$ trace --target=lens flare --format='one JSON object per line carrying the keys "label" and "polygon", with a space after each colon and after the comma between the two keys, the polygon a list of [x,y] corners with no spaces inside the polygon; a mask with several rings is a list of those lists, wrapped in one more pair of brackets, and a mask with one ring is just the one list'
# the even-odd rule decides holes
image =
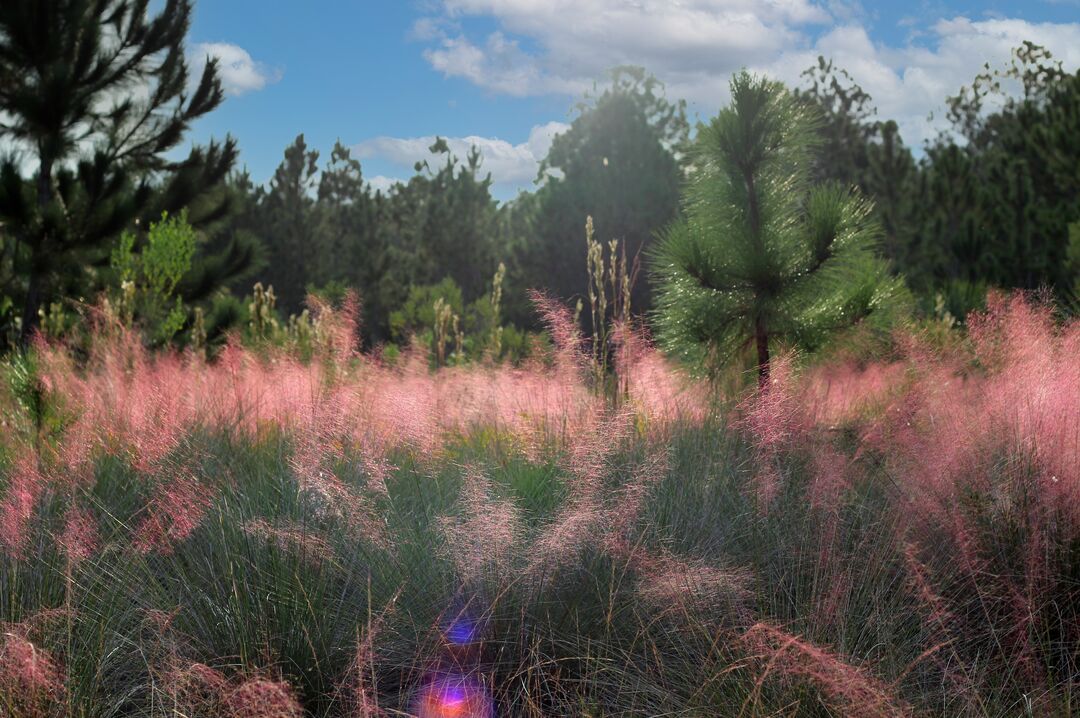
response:
{"label": "lens flare", "polygon": [[463,647],[470,645],[478,641],[482,636],[484,625],[482,621],[467,613],[461,613],[446,624],[443,631],[447,642],[452,646]]}
{"label": "lens flare", "polygon": [[494,718],[494,711],[492,701],[486,687],[478,680],[460,675],[440,676],[433,680],[422,689],[417,697],[414,709],[418,718]]}

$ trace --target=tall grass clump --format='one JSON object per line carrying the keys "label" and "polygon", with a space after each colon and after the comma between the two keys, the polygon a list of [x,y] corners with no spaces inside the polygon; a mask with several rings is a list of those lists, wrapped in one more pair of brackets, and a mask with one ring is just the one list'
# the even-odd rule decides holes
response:
{"label": "tall grass clump", "polygon": [[773,359],[769,391],[721,398],[675,369],[629,326],[614,329],[612,359],[622,390],[616,402],[595,386],[592,357],[568,309],[538,294],[537,306],[555,342],[551,356],[516,368],[487,363],[430,370],[428,356],[407,356],[390,367],[356,350],[356,310],[317,308],[318,336],[304,358],[267,347],[228,346],[213,363],[193,354],[151,353],[124,326],[102,325],[85,354],[40,342],[25,361],[5,367],[0,475],[0,716],[281,716],[820,715],[1070,715],[1075,709],[1080,564],[1077,516],[1080,375],[1078,330],[1024,297],[1002,298],[969,321],[970,335],[946,353],[916,333],[897,337],[898,350],[887,364],[809,366],[790,354]]}

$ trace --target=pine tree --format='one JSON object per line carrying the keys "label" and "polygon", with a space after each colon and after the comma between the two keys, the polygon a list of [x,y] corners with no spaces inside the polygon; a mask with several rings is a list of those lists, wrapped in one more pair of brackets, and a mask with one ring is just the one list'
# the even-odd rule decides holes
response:
{"label": "pine tree", "polygon": [[270,181],[268,190],[259,191],[260,226],[258,232],[266,247],[269,262],[258,278],[265,284],[273,287],[278,298],[278,305],[287,314],[300,312],[305,301],[307,284],[312,281],[315,261],[316,239],[315,216],[318,151],[309,149],[301,133],[284,152],[284,158]]}
{"label": "pine tree", "polygon": [[[148,13],[149,0],[5,0],[0,5],[0,138],[15,146],[17,153],[0,163],[0,222],[17,241],[24,280],[21,335],[24,343],[38,324],[38,307],[66,289],[61,283],[77,281],[81,272],[107,255],[109,243],[136,219],[160,216],[162,210],[178,210],[206,196],[206,189],[217,186],[236,160],[233,140],[194,149],[186,159],[172,163],[164,155],[178,145],[192,122],[217,107],[224,98],[214,62],[209,60],[196,84],[189,83],[184,44],[192,9],[190,0],[167,0],[157,15]],[[211,220],[228,211],[222,195],[217,202],[207,198],[200,207],[201,219]]]}
{"label": "pine tree", "polygon": [[907,272],[909,278],[921,273],[912,268],[920,220],[918,209],[922,206],[919,196],[920,168],[909,148],[904,145],[896,122],[879,120],[871,97],[846,70],[835,66],[832,61],[820,56],[817,63],[802,73],[807,86],[793,91],[795,96],[821,112],[822,119],[818,131],[820,146],[813,159],[812,179],[856,186],[866,196],[873,199],[876,216],[880,219],[884,234],[881,250],[896,271]]}
{"label": "pine tree", "polygon": [[812,153],[819,119],[807,104],[798,100],[780,84],[742,72],[731,80],[732,104],[700,130],[691,155],[692,170],[684,195],[684,216],[664,231],[653,262],[658,294],[656,321],[660,342],[677,355],[700,363],[723,360],[752,345],[756,350],[759,384],[768,385],[771,349],[776,342],[815,348],[830,332],[871,316],[881,321],[904,296],[902,281],[889,277],[885,263],[874,253],[881,229],[872,216],[872,205],[853,191],[831,183],[811,187]]}

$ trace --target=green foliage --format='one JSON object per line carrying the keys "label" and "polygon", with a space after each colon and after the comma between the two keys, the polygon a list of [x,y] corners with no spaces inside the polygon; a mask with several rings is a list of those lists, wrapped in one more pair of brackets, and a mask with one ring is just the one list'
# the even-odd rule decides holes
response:
{"label": "green foliage", "polygon": [[[13,143],[28,161],[18,164],[12,156],[0,161],[0,222],[18,247],[0,263],[10,262],[13,272],[3,292],[18,299],[21,309],[18,331],[24,344],[40,323],[39,308],[62,297],[88,297],[101,289],[93,268],[103,265],[118,233],[134,221],[191,206],[193,223],[210,222],[229,210],[219,186],[237,156],[233,140],[193,148],[183,161],[168,161],[165,155],[180,144],[191,123],[213,110],[224,99],[215,61],[208,61],[201,76],[190,82],[184,42],[192,11],[190,1],[168,2],[152,13],[143,0],[112,0],[108,2],[9,0],[0,5],[0,110],[6,119],[0,126],[0,139]],[[232,262],[216,259],[216,269],[234,269],[244,262],[245,252],[233,246]],[[37,167],[32,175],[25,175],[23,166]],[[206,271],[207,282],[222,274]]]}
{"label": "green foliage", "polygon": [[960,320],[985,301],[978,288],[1053,288],[1059,300],[1069,304],[1073,281],[1068,259],[1067,225],[1080,215],[1076,172],[1080,75],[1066,73],[1045,49],[1027,41],[1015,50],[1012,62],[1004,68],[987,68],[947,103],[952,129],[930,144],[919,163],[902,143],[894,122],[877,120],[869,97],[848,74],[823,58],[807,72],[808,86],[799,97],[822,110],[826,121],[819,131],[824,146],[815,163],[815,176],[857,186],[873,200],[884,231],[882,251],[908,279],[926,311],[930,311],[940,293]]}
{"label": "green foliage", "polygon": [[[525,201],[513,209],[522,215],[511,221],[522,225],[527,242],[518,272],[512,273],[514,285],[547,290],[564,300],[587,296],[588,279],[585,273],[587,250],[580,237],[587,215],[592,217],[598,242],[604,243],[617,238],[632,265],[647,253],[655,232],[673,220],[678,212],[680,186],[683,176],[678,154],[684,151],[690,129],[685,116],[685,102],[666,100],[660,83],[641,68],[621,67],[611,71],[611,83],[576,106],[578,113],[567,132],[556,136],[540,171],[541,185],[534,201]],[[632,287],[632,305],[643,313],[652,306],[649,286],[643,281]]]}
{"label": "green foliage", "polygon": [[[1032,289],[1048,286],[1062,292],[1070,291],[1074,280],[1067,260],[1069,223],[1080,217],[1080,177],[1076,170],[1080,149],[1080,72],[1070,74],[1044,49],[1028,41],[1014,51],[1013,60],[1006,68],[982,73],[949,102],[951,119],[965,146],[957,150],[951,138],[940,141],[931,152],[963,155],[965,160],[942,164],[940,185],[950,182],[961,183],[971,191],[967,204],[958,211],[975,236],[962,235],[955,253],[961,260],[948,277],[987,282],[993,286]],[[928,236],[926,242],[956,246],[953,237],[939,233]],[[968,264],[972,258],[977,243],[979,261]],[[1017,85],[1022,90],[1018,95],[1009,90]],[[988,113],[985,109],[988,105],[1000,108]]]}
{"label": "green foliage", "polygon": [[41,379],[33,354],[27,352],[13,353],[5,362],[3,371],[11,394],[20,409],[31,418],[31,422],[38,433],[44,425],[48,410],[45,385]]}
{"label": "green foliage", "polygon": [[501,262],[492,279],[491,293],[466,304],[461,290],[451,277],[447,277],[437,284],[410,287],[409,294],[401,308],[390,314],[391,337],[401,347],[413,341],[430,349],[436,366],[452,363],[462,363],[468,360],[499,359],[505,355],[512,360],[520,360],[527,352],[526,333],[501,324],[501,306],[505,266]]}
{"label": "green foliage", "polygon": [[1067,271],[1073,276],[1073,281],[1069,298],[1072,303],[1080,305],[1080,220],[1069,225],[1069,242],[1066,254],[1067,258]]}
{"label": "green foliage", "polygon": [[13,345],[17,339],[18,329],[16,322],[16,306],[14,301],[11,297],[4,294],[0,294],[0,347]]}
{"label": "green foliage", "polygon": [[620,250],[619,240],[613,239],[607,243],[606,252],[604,244],[596,240],[592,217],[588,216],[585,224],[586,266],[588,281],[589,318],[592,329],[591,346],[591,361],[596,387],[603,387],[608,379],[613,354],[615,350],[615,331],[617,326],[627,329],[631,329],[631,288],[634,283],[624,245]]}
{"label": "green foliage", "polygon": [[269,261],[257,276],[264,285],[274,287],[283,310],[287,313],[298,313],[302,309],[306,284],[313,279],[312,263],[315,256],[314,218],[313,211],[315,200],[313,196],[316,183],[318,152],[309,149],[301,133],[286,150],[283,162],[275,171],[267,189],[258,191],[256,200],[259,204],[258,221],[255,232],[265,242]]}
{"label": "green foliage", "polygon": [[905,273],[910,282],[922,282],[925,268],[917,265],[924,259],[917,246],[926,201],[921,194],[921,168],[903,142],[896,122],[878,120],[871,98],[846,70],[835,67],[831,60],[819,56],[818,63],[803,73],[807,86],[794,90],[795,97],[818,111],[820,120],[816,133],[820,145],[813,158],[812,178],[818,182],[835,182],[844,186],[854,186],[873,201],[873,209],[883,233],[879,249],[895,268]]}
{"label": "green foliage", "polygon": [[466,304],[488,293],[487,282],[497,258],[499,212],[490,194],[490,177],[481,176],[481,157],[475,150],[462,160],[451,154],[444,140],[433,143],[431,150],[446,160],[440,164],[419,163],[415,177],[385,193],[375,191],[364,181],[360,164],[339,141],[333,149],[328,162],[319,170],[319,152],[309,149],[301,134],[288,149],[268,188],[246,187],[249,212],[238,217],[232,230],[262,238],[267,264],[254,275],[266,286],[274,286],[282,312],[299,314],[308,289],[315,287],[349,287],[357,289],[363,302],[365,339],[371,342],[395,340],[411,328],[391,324],[391,314],[402,310],[413,288],[434,285],[449,276],[460,289]]}
{"label": "green foliage", "polygon": [[391,337],[399,343],[405,343],[413,336],[422,337],[425,332],[431,332],[436,323],[436,304],[440,304],[459,317],[464,314],[464,303],[461,290],[451,277],[446,277],[436,284],[410,287],[407,298],[401,308],[392,312],[390,316]]}
{"label": "green foliage", "polygon": [[903,283],[889,276],[885,264],[875,255],[880,232],[869,201],[834,184],[811,186],[809,171],[819,118],[778,83],[741,73],[731,80],[732,103],[698,133],[691,158],[693,167],[684,198],[684,217],[665,230],[653,264],[659,293],[656,320],[660,341],[672,353],[699,366],[716,366],[755,344],[760,380],[767,380],[770,346],[777,342],[814,349],[832,332],[863,320],[887,324],[894,310],[904,308]]}
{"label": "green foliage", "polygon": [[170,217],[166,211],[162,213],[160,221],[151,224],[143,247],[136,253],[136,235],[130,232],[123,233],[111,256],[112,267],[117,273],[119,284],[113,296],[121,320],[127,324],[138,323],[151,344],[159,345],[169,342],[183,327],[187,320],[187,311],[180,296],[176,296],[177,285],[190,270],[196,249],[196,232],[188,222],[186,210],[178,216]]}

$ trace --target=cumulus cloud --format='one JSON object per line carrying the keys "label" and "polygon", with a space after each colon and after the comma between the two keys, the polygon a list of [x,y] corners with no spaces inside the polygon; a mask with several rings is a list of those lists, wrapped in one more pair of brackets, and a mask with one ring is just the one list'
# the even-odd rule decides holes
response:
{"label": "cumulus cloud", "polygon": [[235,96],[262,89],[268,84],[276,82],[282,77],[280,71],[271,69],[262,63],[254,60],[247,51],[237,45],[226,43],[198,43],[188,52],[192,78],[196,82],[203,72],[208,56],[218,59],[218,69],[224,90],[227,95]]}
{"label": "cumulus cloud", "polygon": [[[725,72],[742,64],[767,60],[799,40],[798,27],[826,23],[830,18],[827,12],[806,0],[778,0],[764,4],[755,0],[689,0],[676,4],[663,0],[642,0],[632,3],[613,0],[443,0],[444,17],[455,20],[461,17],[483,15],[496,17],[501,27],[479,43],[447,27],[438,34],[438,46],[425,50],[425,56],[435,69],[450,77],[461,77],[494,91],[522,95],[556,92],[574,93],[588,87],[593,79],[612,66],[629,63],[641,64],[655,71],[690,72]],[[538,50],[527,53],[513,36],[528,39]],[[416,26],[428,30],[435,26],[425,17]]]}
{"label": "cumulus cloud", "polygon": [[980,21],[960,17],[940,20],[928,29],[931,45],[894,48],[872,41],[864,27],[857,25],[839,26],[820,37],[809,50],[784,53],[770,63],[765,63],[756,68],[792,83],[798,83],[798,74],[820,55],[832,58],[838,66],[845,68],[871,95],[880,117],[896,120],[908,144],[919,145],[947,128],[944,112],[944,99],[970,83],[988,61],[992,67],[1003,67],[1008,61],[1013,49],[1028,40],[1044,45],[1071,71],[1080,66],[1080,24],[1033,23],[1014,19],[991,19]]}
{"label": "cumulus cloud", "polygon": [[[425,57],[432,67],[448,77],[457,77],[494,92],[517,96],[556,94],[579,95],[610,67],[625,63],[644,65],[667,85],[668,95],[687,99],[704,115],[710,115],[728,100],[727,79],[743,66],[797,84],[801,72],[814,63],[819,54],[832,58],[872,95],[882,117],[898,120],[908,144],[919,145],[942,129],[943,101],[972,79],[986,61],[999,67],[1008,60],[1011,50],[1026,39],[1047,46],[1071,71],[1080,65],[1080,23],[1038,23],[1003,17],[975,20],[964,17],[943,18],[911,28],[908,44],[893,46],[872,39],[861,3],[832,0],[816,3],[809,0],[685,0],[677,3],[663,0],[442,0],[438,13],[418,21],[413,37],[426,39]],[[477,17],[494,20],[497,29],[478,37],[469,36],[467,19]]]}
{"label": "cumulus cloud", "polygon": [[406,180],[381,175],[377,175],[366,179],[367,183],[372,189],[386,193],[397,184],[404,184]]}
{"label": "cumulus cloud", "polygon": [[[474,145],[480,151],[482,159],[481,172],[491,174],[493,182],[504,193],[530,187],[536,178],[540,161],[546,156],[554,137],[568,128],[566,123],[550,122],[543,125],[534,126],[525,141],[517,144],[499,138],[475,136],[445,138],[451,152],[463,159]],[[353,149],[356,156],[362,159],[377,158],[409,173],[417,162],[437,158],[428,149],[437,140],[435,136],[404,138],[382,136],[360,142]],[[397,181],[381,175],[369,180],[374,188],[385,189]]]}

